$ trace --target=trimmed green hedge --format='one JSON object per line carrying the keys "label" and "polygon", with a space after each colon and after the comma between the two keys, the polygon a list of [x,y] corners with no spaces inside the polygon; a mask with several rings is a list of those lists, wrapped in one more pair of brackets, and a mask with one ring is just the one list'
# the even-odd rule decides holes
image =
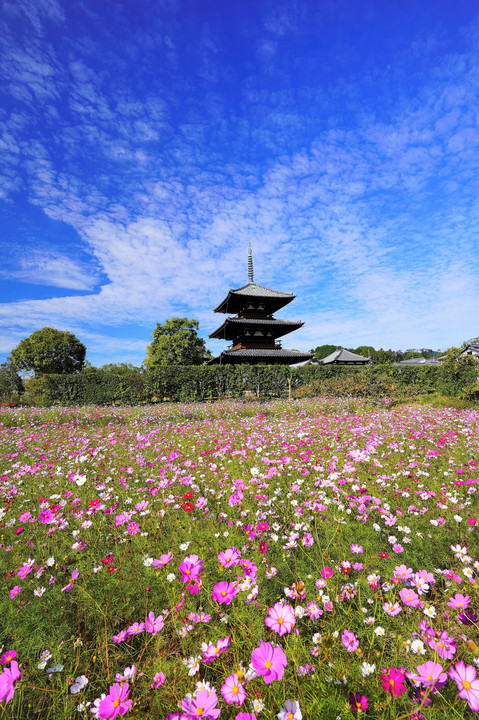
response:
{"label": "trimmed green hedge", "polygon": [[400,367],[390,364],[355,367],[351,366],[307,366],[295,369],[284,366],[256,366],[248,365],[160,367],[149,370],[131,369],[120,372],[92,368],[73,375],[43,375],[36,383],[36,398],[41,404],[86,405],[136,404],[170,401],[206,401],[230,397],[242,398],[248,395],[263,399],[288,396],[291,390],[294,397],[322,395],[369,397],[388,397],[394,400],[412,399],[421,394],[438,392],[471,400],[479,396],[477,380],[478,370],[477,366],[454,362],[440,366],[412,366]]}

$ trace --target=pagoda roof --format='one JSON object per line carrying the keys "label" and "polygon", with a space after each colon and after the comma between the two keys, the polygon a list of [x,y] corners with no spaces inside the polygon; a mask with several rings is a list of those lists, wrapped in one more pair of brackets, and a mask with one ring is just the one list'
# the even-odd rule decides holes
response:
{"label": "pagoda roof", "polygon": [[339,348],[328,356],[320,361],[323,364],[363,364],[371,362],[370,358],[365,357],[349,351],[343,348]]}
{"label": "pagoda roof", "polygon": [[254,364],[254,361],[269,364],[291,364],[310,359],[313,355],[308,352],[303,352],[294,350],[280,349],[232,349],[223,351],[220,355],[209,362],[209,364],[236,363]]}
{"label": "pagoda roof", "polygon": [[305,324],[301,321],[285,320],[273,318],[242,318],[235,317],[231,318],[226,318],[222,325],[209,335],[209,338],[216,338],[220,339],[225,336],[228,329],[234,329],[238,331],[243,327],[272,327],[280,331],[274,333],[278,337],[301,327]]}
{"label": "pagoda roof", "polygon": [[239,301],[249,298],[262,299],[269,301],[273,301],[276,310],[280,308],[292,301],[296,296],[292,293],[287,293],[274,290],[258,284],[253,281],[237,289],[230,289],[226,297],[214,310],[214,312],[228,313],[234,307],[239,306]]}

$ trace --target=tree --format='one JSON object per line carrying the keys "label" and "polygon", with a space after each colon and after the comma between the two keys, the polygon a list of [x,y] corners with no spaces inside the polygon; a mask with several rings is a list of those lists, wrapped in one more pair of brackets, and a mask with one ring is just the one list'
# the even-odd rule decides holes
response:
{"label": "tree", "polygon": [[318,347],[310,351],[314,354],[316,360],[320,360],[325,358],[336,350],[338,347],[337,345],[326,344]]}
{"label": "tree", "polygon": [[173,318],[166,321],[164,325],[158,324],[152,335],[153,341],[147,348],[147,357],[144,363],[148,369],[157,366],[172,366],[199,365],[203,364],[212,357],[211,353],[206,349],[204,340],[198,336],[199,323],[196,319],[190,320],[186,318]]}
{"label": "tree", "polygon": [[72,333],[57,330],[53,328],[46,327],[33,333],[22,341],[11,353],[12,362],[17,369],[33,371],[37,374],[45,374],[62,373],[66,374],[78,372],[84,367],[86,348]]}
{"label": "tree", "polygon": [[18,398],[18,397],[24,390],[23,382],[10,358],[8,358],[5,362],[0,365],[0,399],[7,401],[11,401]]}

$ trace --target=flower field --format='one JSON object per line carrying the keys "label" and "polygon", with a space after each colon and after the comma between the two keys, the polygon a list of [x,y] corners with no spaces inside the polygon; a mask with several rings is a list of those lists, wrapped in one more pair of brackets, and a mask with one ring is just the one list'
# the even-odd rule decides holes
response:
{"label": "flower field", "polygon": [[3,409],[0,413],[0,604],[0,718],[116,718],[262,720],[333,720],[357,717],[394,719],[475,717],[479,707],[479,546],[477,535],[479,484],[479,411],[365,404],[361,401],[316,399],[264,404],[226,403],[128,408]]}

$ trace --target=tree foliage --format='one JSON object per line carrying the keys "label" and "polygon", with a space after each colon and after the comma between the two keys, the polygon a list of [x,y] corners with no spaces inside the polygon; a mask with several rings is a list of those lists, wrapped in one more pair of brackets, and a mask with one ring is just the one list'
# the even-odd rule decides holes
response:
{"label": "tree foliage", "polygon": [[173,318],[166,321],[164,325],[158,324],[152,335],[153,341],[147,348],[147,356],[145,363],[147,368],[162,366],[179,366],[200,365],[212,357],[210,352],[206,349],[204,340],[198,336],[199,323],[196,319],[190,320],[186,318]]}
{"label": "tree foliage", "polygon": [[11,353],[11,359],[15,367],[20,370],[33,371],[37,374],[65,373],[70,374],[80,371],[84,366],[86,347],[72,333],[57,330],[53,328],[46,327],[33,333],[22,341]]}
{"label": "tree foliage", "polygon": [[18,399],[19,395],[24,391],[24,387],[23,382],[10,358],[6,358],[8,359],[0,365],[0,400],[5,401],[12,401]]}

